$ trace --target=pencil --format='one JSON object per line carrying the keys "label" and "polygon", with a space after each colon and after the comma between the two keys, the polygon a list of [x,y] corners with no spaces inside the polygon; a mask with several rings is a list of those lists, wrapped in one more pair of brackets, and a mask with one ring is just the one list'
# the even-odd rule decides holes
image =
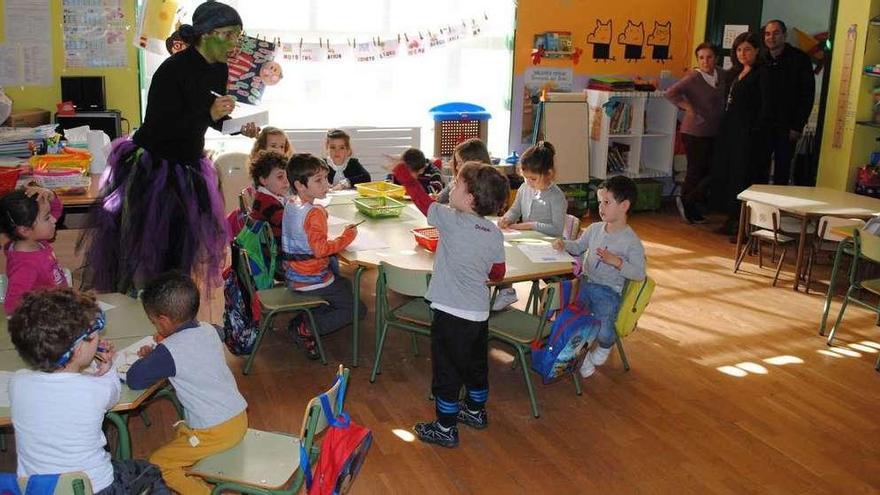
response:
{"label": "pencil", "polygon": [[[225,95],[222,95],[212,90],[211,89],[210,94],[216,97],[222,97]],[[237,102],[233,105],[236,107],[238,107],[239,106]]]}

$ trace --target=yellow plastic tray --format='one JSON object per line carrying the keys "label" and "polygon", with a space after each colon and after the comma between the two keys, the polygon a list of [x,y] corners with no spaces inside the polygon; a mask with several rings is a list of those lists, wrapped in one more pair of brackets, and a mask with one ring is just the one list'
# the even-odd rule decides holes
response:
{"label": "yellow plastic tray", "polygon": [[365,183],[356,184],[356,189],[359,194],[364,197],[389,197],[401,199],[405,196],[405,187],[388,182],[378,181]]}

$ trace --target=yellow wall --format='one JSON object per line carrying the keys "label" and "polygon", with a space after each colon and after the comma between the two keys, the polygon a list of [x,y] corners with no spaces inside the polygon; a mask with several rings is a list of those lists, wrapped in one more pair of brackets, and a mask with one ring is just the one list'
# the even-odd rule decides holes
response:
{"label": "yellow wall", "polygon": [[[872,89],[880,80],[862,75],[863,65],[871,63],[880,63],[880,42],[880,26],[870,26],[868,20],[880,12],[880,0],[839,0],[838,11],[828,94],[817,181],[817,185],[840,190],[853,190],[855,168],[868,162],[870,152],[877,148],[875,139],[880,136],[880,129],[855,125],[856,120],[872,120]],[[832,147],[833,134],[838,110],[847,28],[853,24],[857,25],[857,36],[853,59],[843,143],[841,148]]]}
{"label": "yellow wall", "polygon": [[705,37],[708,11],[708,0],[695,0],[694,4],[694,14],[693,31],[692,46],[695,47],[704,41],[705,41]]}
{"label": "yellow wall", "polygon": [[[128,119],[132,127],[139,125],[141,119],[140,110],[137,52],[131,41],[134,34],[136,23],[135,0],[123,0],[124,13],[131,27],[128,31],[127,38],[129,65],[123,68],[81,69],[64,69],[64,54],[61,18],[62,13],[61,0],[50,0],[51,18],[51,40],[53,52],[53,84],[49,86],[33,86],[5,87],[4,90],[14,103],[13,110],[37,107],[55,112],[57,103],[61,101],[60,76],[90,76],[105,75],[108,108],[121,110],[124,118]],[[5,17],[4,1],[0,0],[0,18]]]}

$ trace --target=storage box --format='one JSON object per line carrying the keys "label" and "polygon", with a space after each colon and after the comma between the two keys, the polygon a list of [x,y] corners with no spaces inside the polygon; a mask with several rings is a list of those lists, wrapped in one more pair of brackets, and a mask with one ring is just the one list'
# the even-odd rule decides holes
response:
{"label": "storage box", "polygon": [[353,200],[358,211],[367,216],[374,218],[382,218],[397,217],[401,214],[402,210],[407,205],[388,197],[360,197]]}
{"label": "storage box", "polygon": [[663,188],[664,184],[659,181],[651,179],[634,179],[637,191],[637,197],[635,203],[631,208],[632,211],[658,210],[661,206]]}
{"label": "storage box", "polygon": [[425,228],[411,229],[417,243],[426,249],[432,252],[436,251],[439,240],[439,231],[434,227],[429,227]]}
{"label": "storage box", "polygon": [[34,127],[50,123],[50,113],[48,110],[36,109],[27,109],[12,112],[7,120],[3,125],[13,127]]}
{"label": "storage box", "polygon": [[360,196],[369,198],[376,197],[386,197],[403,198],[405,195],[405,187],[388,182],[380,181],[371,182],[356,184],[355,187]]}

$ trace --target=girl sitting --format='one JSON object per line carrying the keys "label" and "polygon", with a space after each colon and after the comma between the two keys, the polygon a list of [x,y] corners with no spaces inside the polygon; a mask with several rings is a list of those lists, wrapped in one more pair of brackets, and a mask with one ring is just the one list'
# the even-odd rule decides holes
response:
{"label": "girl sitting", "polygon": [[11,315],[18,306],[23,296],[35,289],[69,286],[65,275],[56,258],[50,241],[54,239],[56,231],[55,225],[62,212],[62,204],[58,197],[50,190],[31,184],[25,188],[12,191],[0,198],[0,229],[10,240],[3,246],[7,259],[6,271],[8,279],[8,283],[4,306],[7,315]]}

